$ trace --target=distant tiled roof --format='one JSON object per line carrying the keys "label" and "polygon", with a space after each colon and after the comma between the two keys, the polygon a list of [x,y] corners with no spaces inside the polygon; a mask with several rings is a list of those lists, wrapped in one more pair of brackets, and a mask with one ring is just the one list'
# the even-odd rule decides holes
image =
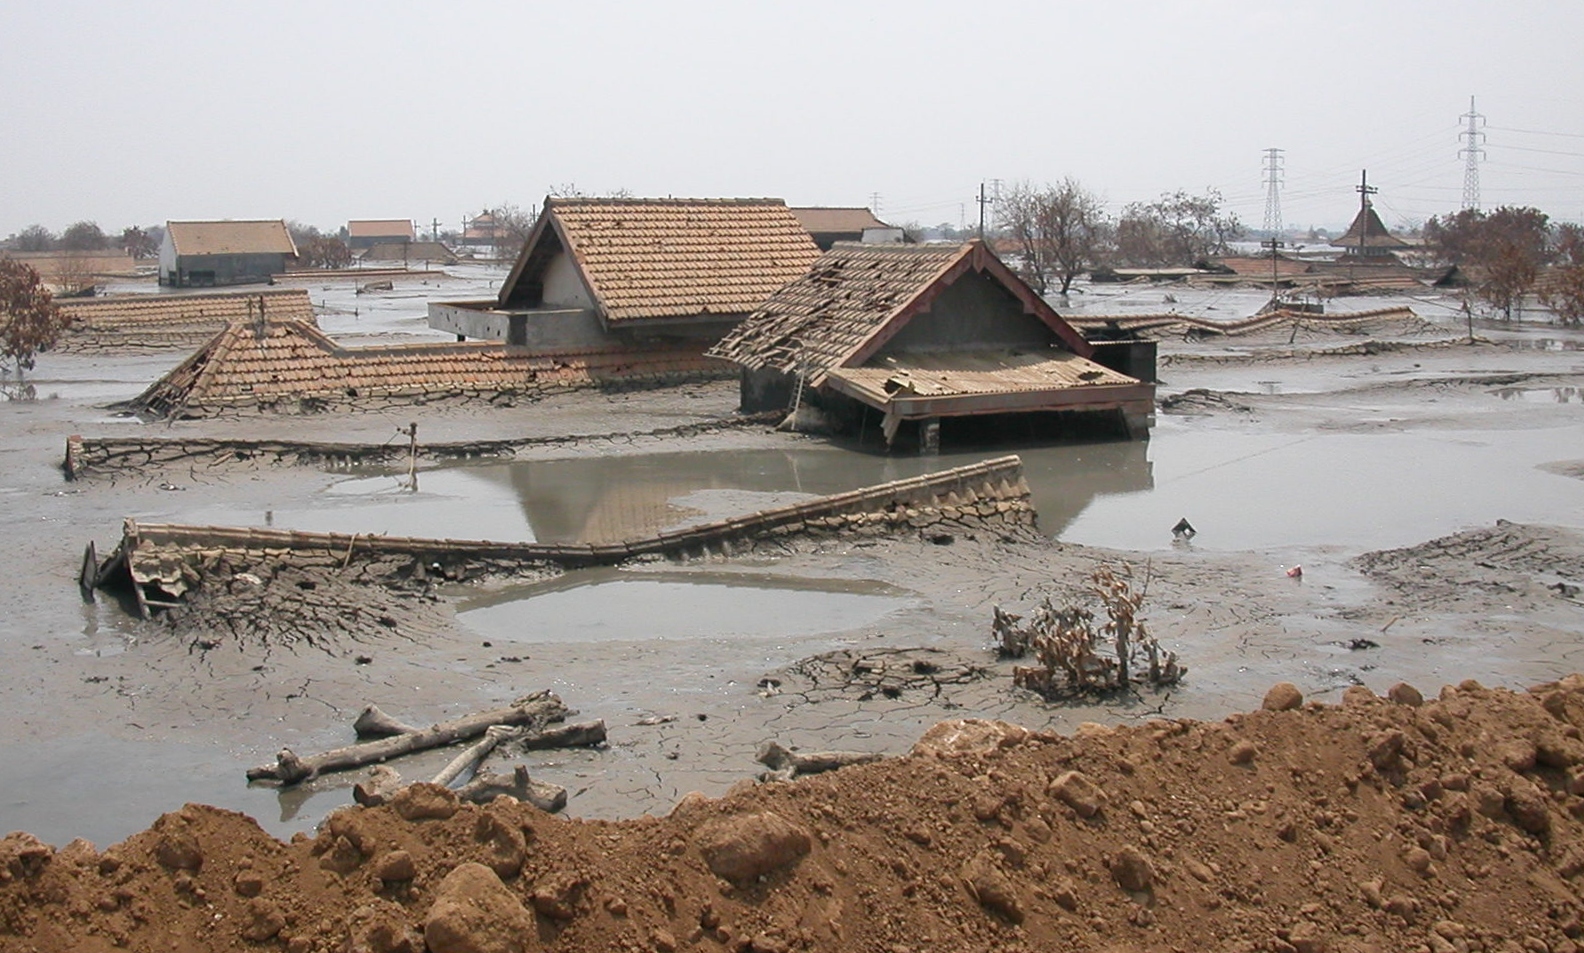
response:
{"label": "distant tiled roof", "polygon": [[237,254],[282,254],[295,256],[298,252],[282,219],[267,220],[167,222],[167,231],[179,256],[194,256]]}
{"label": "distant tiled roof", "polygon": [[791,212],[809,233],[847,233],[860,234],[867,228],[888,228],[887,224],[876,217],[870,209],[859,207],[792,207]]}
{"label": "distant tiled roof", "polygon": [[700,354],[700,346],[648,350],[612,349],[535,356],[491,341],[343,348],[306,321],[288,321],[263,324],[233,323],[134,400],[132,406],[163,416],[176,416],[187,410],[314,399],[327,401],[445,394],[454,391],[474,390],[502,392],[585,386],[607,380],[658,379],[668,375],[709,374],[722,366]]}
{"label": "distant tiled roof", "polygon": [[1373,208],[1365,206],[1356,216],[1346,233],[1330,242],[1331,246],[1346,248],[1359,248],[1361,233],[1363,237],[1362,247],[1366,248],[1389,249],[1411,248],[1410,243],[1391,235]]}
{"label": "distant tiled roof", "polygon": [[348,222],[348,238],[376,238],[415,239],[416,235],[413,223],[409,220],[353,220]]}
{"label": "distant tiled roof", "polygon": [[378,242],[360,255],[363,261],[424,261],[454,263],[457,257],[441,242]]}
{"label": "distant tiled roof", "polygon": [[72,318],[74,332],[144,329],[152,331],[206,329],[213,334],[235,321],[257,320],[261,316],[267,320],[294,320],[313,323],[314,317],[308,292],[304,289],[273,289],[243,294],[165,295],[126,295],[78,299],[66,298],[59,301],[62,310]]}
{"label": "distant tiled roof", "polygon": [[701,315],[738,315],[750,312],[785,283],[803,274],[820,253],[809,235],[780,199],[599,199],[547,198],[545,209],[500,294],[501,305],[511,306],[520,281],[535,281],[549,262],[548,246],[555,242],[566,248],[608,323]]}
{"label": "distant tiled roof", "polygon": [[114,275],[133,274],[138,264],[132,257],[119,250],[22,252],[11,250],[0,250],[0,258],[8,258],[30,265],[45,281],[52,281],[64,275]]}
{"label": "distant tiled roof", "polygon": [[927,308],[938,292],[970,270],[989,272],[1062,338],[1069,348],[1087,357],[1092,351],[1082,338],[988,250],[980,241],[958,245],[927,244],[921,245],[838,243],[815,263],[804,276],[782,288],[708,353],[748,368],[803,374],[816,386],[832,368],[859,365],[866,343]]}
{"label": "distant tiled roof", "polygon": [[[1272,258],[1268,256],[1252,257],[1235,256],[1216,259],[1216,263],[1229,269],[1243,278],[1270,280],[1273,270]],[[1310,270],[1310,263],[1277,255],[1275,262],[1275,273],[1278,278],[1304,274]]]}

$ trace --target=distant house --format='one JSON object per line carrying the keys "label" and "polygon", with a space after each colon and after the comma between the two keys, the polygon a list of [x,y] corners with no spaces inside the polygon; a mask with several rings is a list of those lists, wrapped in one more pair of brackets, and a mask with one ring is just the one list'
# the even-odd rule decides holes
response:
{"label": "distant house", "polygon": [[364,262],[379,262],[426,263],[448,265],[457,263],[457,257],[443,243],[431,241],[400,241],[402,242],[379,243],[368,247],[359,257]]}
{"label": "distant house", "polygon": [[205,287],[270,281],[272,276],[283,273],[297,260],[297,250],[283,220],[167,221],[165,238],[159,254],[159,283],[172,287]]}
{"label": "distant house", "polygon": [[354,251],[368,248],[382,244],[397,244],[416,241],[416,230],[411,220],[353,220],[348,222],[348,247]]}
{"label": "distant house", "polygon": [[550,197],[496,299],[489,301],[430,303],[429,325],[465,338],[493,339],[543,352],[584,348],[704,348],[718,339],[785,283],[803,274],[820,252],[784,203],[775,199],[615,199]]}
{"label": "distant house", "polygon": [[1136,437],[1146,436],[1153,419],[1155,385],[1094,361],[1101,352],[1056,313],[979,240],[957,246],[838,243],[797,280],[783,287],[707,353],[742,367],[742,405],[745,412],[787,408],[795,401],[811,402],[848,429],[862,432],[864,421],[875,416],[889,446],[908,424],[922,449],[939,446],[943,425],[950,436],[1007,431],[1045,437],[1066,431],[1082,417]]}
{"label": "distant house", "polygon": [[876,230],[884,232],[883,240],[898,241],[902,239],[901,233],[877,218],[870,209],[858,207],[793,207],[792,213],[810,234],[821,251],[828,251],[838,241],[865,241],[867,232],[873,241]]}

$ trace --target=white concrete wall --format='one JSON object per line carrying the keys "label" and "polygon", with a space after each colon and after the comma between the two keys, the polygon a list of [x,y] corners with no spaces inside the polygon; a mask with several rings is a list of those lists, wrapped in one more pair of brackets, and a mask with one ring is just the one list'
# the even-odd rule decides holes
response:
{"label": "white concrete wall", "polygon": [[593,308],[593,302],[570,257],[564,250],[556,254],[547,265],[544,276],[543,306],[547,308],[568,309]]}

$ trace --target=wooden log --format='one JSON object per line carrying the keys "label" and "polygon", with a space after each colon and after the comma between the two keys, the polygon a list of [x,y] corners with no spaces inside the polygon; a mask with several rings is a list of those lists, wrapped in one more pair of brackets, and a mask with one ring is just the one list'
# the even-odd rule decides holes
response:
{"label": "wooden log", "polygon": [[520,748],[527,750],[574,747],[591,747],[605,743],[607,739],[606,726],[602,719],[591,722],[562,725],[552,725],[536,731],[519,732],[515,740]]}
{"label": "wooden log", "polygon": [[873,753],[845,751],[823,751],[804,754],[792,751],[772,740],[761,747],[756,760],[770,768],[779,776],[789,779],[804,774],[821,773],[852,765],[876,762],[883,759],[884,755]]}
{"label": "wooden log", "polygon": [[417,731],[409,732],[380,740],[348,746],[305,758],[299,757],[289,749],[282,749],[275,764],[258,766],[247,771],[248,780],[273,780],[288,784],[294,784],[325,772],[344,770],[382,762],[398,756],[447,745],[481,735],[492,725],[541,725],[564,718],[568,710],[558,696],[546,691],[521,699],[508,708],[477,713]]}
{"label": "wooden log", "polygon": [[361,711],[353,725],[356,736],[361,739],[389,737],[414,732],[420,730],[385,713],[375,705],[370,704]]}
{"label": "wooden log", "polygon": [[470,746],[450,762],[433,778],[432,783],[449,788],[456,780],[464,775],[476,772],[480,764],[498,744],[518,734],[520,730],[504,725],[494,725],[487,729],[482,740]]}
{"label": "wooden log", "polygon": [[567,799],[566,789],[562,786],[531,780],[526,766],[518,764],[511,774],[486,773],[478,776],[456,791],[459,798],[475,803],[486,803],[502,795],[508,795],[531,804],[548,813],[554,813],[564,809]]}

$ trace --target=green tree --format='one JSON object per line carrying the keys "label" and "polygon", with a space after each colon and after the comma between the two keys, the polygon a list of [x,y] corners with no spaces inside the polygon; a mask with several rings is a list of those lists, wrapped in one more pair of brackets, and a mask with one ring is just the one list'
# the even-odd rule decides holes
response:
{"label": "green tree", "polygon": [[9,259],[0,259],[0,369],[8,380],[14,371],[16,384],[20,390],[24,372],[35,367],[35,355],[56,343],[70,320],[53,300],[52,296],[32,267]]}

